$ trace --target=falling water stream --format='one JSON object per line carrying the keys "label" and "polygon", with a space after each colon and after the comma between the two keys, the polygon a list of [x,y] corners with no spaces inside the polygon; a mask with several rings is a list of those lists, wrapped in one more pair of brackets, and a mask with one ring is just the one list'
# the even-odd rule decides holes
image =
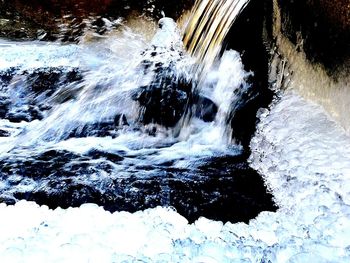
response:
{"label": "falling water stream", "polygon": [[190,19],[185,29],[183,41],[190,54],[194,55],[198,60],[203,68],[210,66],[219,55],[222,49],[222,45],[225,37],[228,33],[232,25],[239,15],[244,9],[249,2],[249,0],[226,0],[220,1],[198,0],[194,5]]}
{"label": "falling water stream", "polygon": [[[10,204],[22,199],[32,200],[53,208],[75,206],[92,201],[111,211],[135,211],[159,205],[174,207],[191,221],[203,215],[216,219],[235,221],[248,220],[262,210],[274,209],[274,205],[258,174],[248,167],[242,146],[236,143],[230,132],[229,117],[232,105],[239,105],[241,95],[251,88],[246,78],[251,74],[244,71],[239,53],[233,50],[227,51],[210,66],[199,81],[196,71],[198,61],[189,56],[183,47],[180,30],[171,18],[162,18],[151,41],[147,41],[144,35],[135,33],[132,28],[122,24],[106,38],[65,45],[45,42],[13,42],[1,39],[1,116],[0,129],[2,134],[0,151],[1,175],[0,194],[1,200]],[[226,206],[237,208],[226,211]],[[257,191],[250,191],[252,184]]]}
{"label": "falling water stream", "polygon": [[[166,17],[159,20],[159,28],[153,31],[153,22],[141,21],[149,30],[141,33],[135,22],[101,20],[110,28],[104,36],[86,30],[75,44],[63,44],[59,42],[0,40],[0,262],[167,262],[348,262],[350,257],[350,208],[349,179],[350,139],[320,106],[304,99],[298,93],[300,81],[291,81],[287,90],[275,89],[275,97],[268,109],[260,109],[257,113],[259,120],[248,150],[233,137],[230,119],[234,110],[245,104],[245,98],[255,86],[249,81],[253,73],[245,71],[240,54],[233,50],[223,50],[223,41],[232,24],[247,4],[248,0],[224,1],[197,1],[183,36],[175,21]],[[277,79],[287,76],[287,72],[277,72]],[[273,87],[280,82],[270,79]]]}

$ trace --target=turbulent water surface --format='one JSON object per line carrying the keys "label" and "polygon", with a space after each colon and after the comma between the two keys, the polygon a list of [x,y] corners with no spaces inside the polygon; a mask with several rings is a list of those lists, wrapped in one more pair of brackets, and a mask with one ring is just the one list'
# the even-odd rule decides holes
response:
{"label": "turbulent water surface", "polygon": [[67,45],[41,42],[20,42],[1,41],[1,75],[0,126],[1,138],[0,157],[1,171],[0,198],[4,203],[12,204],[21,199],[32,200],[51,208],[77,206],[89,202],[97,203],[110,211],[135,211],[160,205],[174,207],[191,221],[202,215],[215,219],[237,221],[246,221],[257,215],[260,211],[274,209],[274,205],[266,191],[259,175],[246,164],[242,147],[233,141],[227,123],[231,107],[240,103],[240,96],[250,87],[246,81],[249,73],[245,72],[238,53],[229,50],[208,73],[201,86],[196,86],[196,74],[192,70],[193,61],[183,50],[180,34],[173,20],[164,17],[160,22],[160,28],[150,42],[126,27],[105,39]]}
{"label": "turbulent water surface", "polygon": [[[175,22],[164,17],[160,23],[161,27],[150,42],[126,26],[103,38],[87,39],[79,44],[63,44],[42,42],[13,42],[0,39],[0,200],[0,262],[45,262],[55,260],[59,262],[331,262],[346,262],[350,260],[350,207],[349,179],[350,171],[350,139],[327,115],[319,106],[311,104],[292,91],[280,92],[268,109],[258,111],[260,122],[250,145],[251,154],[247,163],[245,150],[231,137],[231,127],[228,123],[231,112],[242,103],[242,97],[251,87],[248,80],[250,73],[244,71],[239,53],[227,50],[200,81],[193,70],[194,61],[184,52]],[[264,183],[273,194],[277,209],[270,195],[266,191]],[[36,201],[40,205],[30,202],[21,199]],[[212,221],[199,216],[222,221]]]}

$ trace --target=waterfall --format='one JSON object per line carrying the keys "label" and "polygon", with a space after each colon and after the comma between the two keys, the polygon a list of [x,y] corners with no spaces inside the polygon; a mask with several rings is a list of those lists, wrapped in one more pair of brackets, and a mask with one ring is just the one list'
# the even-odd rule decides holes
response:
{"label": "waterfall", "polygon": [[[283,30],[291,25],[278,4],[304,2],[273,0],[274,17],[263,20],[262,5],[269,9],[268,1],[252,1],[226,38],[229,28],[250,0],[197,0],[184,34],[172,18],[163,17],[156,32],[156,22],[145,17],[149,13],[156,13],[191,1],[159,1],[65,0],[29,1],[0,1],[0,262],[306,262],[350,262],[350,137],[338,126],[340,122],[350,133],[350,81],[330,78],[323,67],[309,62],[303,50],[308,39],[294,45]],[[28,19],[37,15],[33,10],[41,3],[59,14],[58,6],[76,3],[72,9],[109,4],[118,13],[131,13],[128,21],[114,20],[110,12],[86,19],[87,26],[77,28],[75,21],[81,19],[68,15],[75,33],[71,35],[70,26],[61,25],[64,39],[75,40],[71,43],[44,41],[42,32],[34,30],[40,40],[21,41],[23,32],[39,21]],[[14,13],[8,20],[5,2],[19,3],[29,9]],[[274,40],[269,49],[264,51],[262,33]],[[244,51],[244,56],[233,50],[224,50],[228,45]],[[40,8],[44,20],[50,21],[50,13]],[[3,25],[14,28],[3,38]],[[225,46],[224,39],[228,40],[237,30],[236,39]],[[148,8],[146,14],[136,13],[135,7]],[[23,20],[23,28],[18,32],[17,20]],[[344,0],[330,2],[337,6]],[[332,122],[327,112],[338,121]],[[118,11],[118,6],[125,6],[125,10]],[[317,31],[322,26],[313,24]],[[297,22],[302,16],[297,12]],[[231,141],[234,136],[239,143]]]}
{"label": "waterfall", "polygon": [[[103,38],[87,31],[76,44],[65,44],[46,42],[0,40],[0,108],[0,199],[10,203],[24,198],[55,207],[78,206],[85,202],[94,202],[114,211],[120,210],[135,211],[159,205],[172,205],[192,221],[203,215],[203,203],[216,219],[243,220],[229,209],[219,209],[228,214],[218,218],[211,206],[217,203],[231,206],[231,202],[221,201],[228,196],[225,191],[239,191],[246,188],[237,183],[237,176],[246,177],[250,186],[254,175],[262,188],[260,177],[247,166],[242,146],[232,140],[231,113],[246,102],[242,97],[251,86],[246,80],[251,73],[245,71],[240,54],[233,50],[224,51],[198,80],[195,64],[207,63],[191,56],[184,48],[181,31],[173,19],[165,17],[158,22],[159,28],[149,40],[149,32],[137,33],[137,25],[122,23]],[[275,209],[269,197],[266,210]],[[247,209],[235,195],[233,202]],[[216,26],[222,26],[233,17],[227,18]],[[253,214],[262,209],[253,204]],[[212,36],[203,33],[202,37],[212,41]],[[203,194],[201,188],[210,189],[208,194]],[[151,21],[148,28],[154,28]],[[199,197],[193,196],[198,191]]]}
{"label": "waterfall", "polygon": [[[13,101],[4,114],[18,122],[24,120],[23,127],[11,140],[6,140],[1,150],[5,153],[17,148],[42,148],[55,147],[67,140],[77,137],[96,136],[102,126],[106,129],[101,136],[108,136],[120,138],[125,135],[129,136],[136,130],[146,136],[150,129],[156,131],[161,146],[164,141],[163,135],[171,142],[180,142],[199,145],[212,151],[225,151],[229,148],[242,149],[231,143],[231,128],[227,121],[233,106],[240,103],[241,94],[250,87],[246,80],[250,73],[245,72],[239,53],[233,50],[224,52],[222,58],[218,59],[199,83],[192,70],[194,60],[184,53],[180,32],[171,18],[162,18],[159,23],[160,28],[149,43],[131,32],[127,28],[116,35],[100,41],[84,42],[78,45],[70,45],[26,43],[20,46],[8,41],[2,46],[6,53],[1,58],[4,66],[3,71],[13,68],[10,82],[2,88],[7,101]],[[49,84],[50,92],[41,95],[41,90],[35,91],[35,84],[40,86],[45,74],[56,74],[57,81]],[[65,80],[64,75],[76,71],[79,79]],[[15,103],[20,96],[27,96],[27,100],[20,105]],[[185,110],[188,104],[190,109],[188,119]],[[145,138],[137,148],[144,148]],[[180,122],[181,118],[186,118],[186,123]],[[151,145],[155,141],[151,135]],[[29,109],[25,103],[31,103]],[[127,50],[131,55],[125,56]],[[122,125],[126,120],[128,125]]]}
{"label": "waterfall", "polygon": [[[195,84],[193,88],[193,93],[202,95],[210,99],[219,107],[214,121],[216,128],[216,140],[223,144],[231,144],[232,136],[232,129],[228,126],[230,112],[236,108],[237,103],[240,103],[242,94],[247,91],[248,86],[245,80],[249,74],[244,71],[239,53],[234,51],[228,51],[223,53],[221,60],[219,60],[219,56],[222,50],[222,44],[233,23],[249,2],[249,0],[219,0],[215,1],[205,0],[197,0],[193,8],[188,22],[183,34],[183,43],[188,52],[194,57],[197,62],[193,66],[192,73],[195,79]],[[186,134],[186,128],[191,120],[185,117],[182,126],[182,134]],[[194,105],[190,116],[198,109],[198,105]],[[208,137],[213,137],[213,134],[209,134]]]}
{"label": "waterfall", "polygon": [[221,50],[223,40],[229,31],[232,25],[241,12],[242,12],[249,2],[249,0],[218,0],[214,1],[210,0],[197,0],[191,13],[192,14],[184,32],[183,40],[184,44],[188,51],[202,63],[203,67],[211,65],[218,56]]}

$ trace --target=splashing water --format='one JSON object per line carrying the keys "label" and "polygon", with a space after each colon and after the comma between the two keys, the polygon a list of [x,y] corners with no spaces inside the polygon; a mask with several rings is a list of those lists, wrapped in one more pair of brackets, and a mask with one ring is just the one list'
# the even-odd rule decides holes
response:
{"label": "splashing water", "polygon": [[[193,64],[192,69],[192,73],[196,82],[193,89],[195,93],[204,94],[211,98],[219,106],[218,113],[215,120],[216,124],[222,130],[218,133],[207,136],[219,142],[226,144],[232,143],[232,132],[228,125],[230,110],[235,107],[236,102],[239,102],[242,94],[246,92],[249,87],[244,84],[246,78],[250,75],[238,73],[236,76],[234,72],[243,72],[243,69],[240,67],[241,63],[232,64],[231,61],[240,61],[240,55],[231,51],[224,54],[221,59],[221,65],[217,66],[223,42],[233,23],[249,2],[249,0],[227,1],[207,1],[197,0],[191,12],[191,14],[183,35],[183,43],[188,52],[195,58],[197,63]],[[208,88],[212,85],[208,82],[216,80],[216,88],[211,90]],[[222,74],[227,74],[233,78],[221,79],[217,78]],[[184,129],[188,124],[185,120],[183,123]]]}
{"label": "splashing water", "polygon": [[[0,199],[10,204],[24,198],[57,207],[77,206],[86,202],[95,202],[112,211],[121,210],[133,211],[158,205],[178,204],[186,209],[183,213],[188,215],[191,220],[196,219],[202,210],[187,204],[193,202],[192,194],[202,188],[197,183],[208,185],[210,193],[193,200],[200,206],[206,205],[210,207],[228,196],[226,186],[231,183],[236,190],[240,184],[234,181],[247,173],[260,182],[259,176],[248,168],[240,156],[243,148],[231,141],[230,127],[227,123],[232,105],[239,104],[241,93],[249,88],[246,78],[250,75],[244,71],[239,54],[234,51],[226,51],[220,60],[215,62],[201,84],[201,89],[197,89],[193,68],[195,61],[184,51],[180,33],[174,21],[169,18],[162,18],[159,23],[160,28],[150,42],[126,26],[104,38],[68,45],[40,42],[13,42],[1,40],[1,60],[0,135]],[[274,209],[271,199],[267,198],[265,210]],[[208,210],[212,215],[219,214],[219,206]],[[219,162],[227,163],[225,170],[220,171]],[[236,197],[233,202],[246,202]],[[265,207],[259,200],[256,207]],[[192,114],[187,115],[187,108],[191,108]],[[212,161],[217,168],[209,168]],[[228,161],[236,157],[237,163]],[[220,195],[221,185],[226,185]],[[183,117],[188,119],[187,123],[182,122]],[[258,214],[255,210],[248,216]]]}
{"label": "splashing water", "polygon": [[[44,113],[45,117],[41,121],[35,120],[30,123],[23,124],[24,128],[14,144],[18,147],[38,144],[47,146],[64,140],[75,129],[81,128],[88,123],[97,123],[107,120],[112,120],[115,116],[123,115],[134,126],[139,126],[138,121],[140,110],[138,104],[131,99],[133,93],[140,87],[150,85],[155,75],[154,71],[150,70],[146,73],[142,65],[146,59],[154,68],[157,63],[165,68],[176,63],[174,69],[177,76],[183,75],[191,79],[190,65],[193,64],[191,58],[184,56],[179,33],[174,22],[170,19],[165,18],[160,21],[161,28],[156,34],[149,46],[138,36],[124,32],[123,37],[92,43],[88,43],[78,46],[72,45],[62,46],[54,44],[47,45],[32,43],[25,43],[18,48],[16,43],[7,42],[2,45],[6,55],[1,58],[4,62],[3,71],[10,68],[16,68],[16,76],[8,86],[3,88],[7,93],[12,89],[21,92],[26,84],[25,77],[20,75],[27,71],[32,73],[37,69],[50,67],[54,68],[63,67],[67,69],[79,68],[84,79],[65,85],[59,86],[52,95],[44,99],[43,103],[52,105],[51,109]],[[187,136],[194,135],[193,131],[205,141],[206,148],[214,144],[222,149],[226,148],[226,139],[222,139],[222,133],[218,132],[226,127],[225,119],[233,102],[240,99],[233,92],[243,86],[248,87],[244,80],[248,74],[244,71],[238,52],[228,51],[208,75],[201,90],[201,95],[209,99],[218,106],[218,114],[213,123],[204,124],[199,120],[193,120],[195,126]],[[211,142],[203,132],[218,133]],[[127,42],[130,56],[124,57],[123,51]]]}
{"label": "splashing water", "polygon": [[[152,43],[126,29],[118,35],[77,45],[62,45],[50,43],[0,41],[0,100],[0,200],[9,203],[20,199],[41,200],[50,207],[81,206],[75,198],[83,184],[82,202],[94,202],[89,196],[102,197],[97,203],[111,211],[122,210],[135,211],[156,205],[168,206],[171,202],[186,203],[190,220],[197,220],[199,205],[180,198],[197,199],[213,214],[228,210],[235,212],[234,205],[248,209],[249,192],[259,192],[252,179],[256,174],[243,169],[232,175],[239,180],[229,180],[227,174],[232,172],[233,158],[240,148],[219,136],[225,128],[226,113],[232,105],[239,102],[239,91],[247,87],[239,55],[233,51],[225,52],[222,58],[215,63],[203,80],[199,95],[218,107],[217,114],[208,121],[200,114],[191,116],[190,125],[183,127],[179,122],[180,136],[170,127],[153,123],[144,123],[148,107],[140,98],[157,105],[149,100],[148,91],[158,94],[154,88],[169,79],[159,74],[170,68],[174,79],[193,80],[192,60],[182,53],[180,35],[169,33],[175,28],[170,24],[163,28],[167,33],[158,32]],[[263,212],[247,224],[222,223],[201,218],[192,225],[171,208],[160,207],[134,213],[117,212],[112,214],[93,204],[86,204],[78,208],[50,210],[46,207],[22,201],[13,206],[0,205],[0,262],[50,261],[65,262],[75,259],[85,261],[128,262],[136,261],[155,262],[349,262],[350,210],[349,177],[350,139],[327,115],[322,108],[303,99],[293,91],[287,91],[274,101],[269,110],[260,110],[257,131],[251,143],[250,165],[263,174],[280,207],[276,213]],[[181,180],[185,181],[186,190],[173,197]],[[229,206],[217,207],[223,201],[222,196],[231,197]],[[255,217],[259,211],[270,209],[257,201],[260,210],[249,217]],[[248,189],[243,195],[235,192],[235,186]],[[240,184],[240,179],[248,177],[249,184]],[[185,87],[176,94],[185,96]],[[216,184],[222,182],[225,192]],[[193,182],[194,187],[188,187],[189,181]],[[219,161],[224,155],[226,162]],[[146,196],[139,185],[145,188]],[[212,191],[209,195],[204,189]]]}

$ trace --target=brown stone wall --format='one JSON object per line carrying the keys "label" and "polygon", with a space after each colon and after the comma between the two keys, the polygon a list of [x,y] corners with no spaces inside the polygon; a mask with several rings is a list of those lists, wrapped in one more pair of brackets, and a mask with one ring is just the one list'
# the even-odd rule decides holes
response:
{"label": "brown stone wall", "polygon": [[68,32],[64,38],[68,41],[75,41],[77,35],[79,35],[82,27],[84,27],[83,23],[83,19],[89,16],[92,19],[102,16],[113,20],[120,17],[127,18],[131,15],[133,20],[136,15],[142,14],[155,19],[159,19],[164,11],[165,15],[176,19],[181,15],[184,9],[190,9],[195,1],[193,0],[98,0],[0,0],[0,37],[19,39],[35,39],[39,38],[43,31],[46,37],[42,40],[54,40],[58,38],[63,38],[60,35],[60,29],[63,24],[73,32]]}
{"label": "brown stone wall", "polygon": [[310,1],[313,2],[316,6],[317,4],[320,11],[329,22],[334,26],[340,29],[345,30],[350,30],[350,1],[348,0],[320,0],[316,1]]}
{"label": "brown stone wall", "polygon": [[279,0],[279,4],[281,8],[282,29],[282,33],[288,37],[293,43],[304,51],[310,61],[323,64],[330,74],[348,68],[350,63],[350,0],[292,0],[294,1]]}
{"label": "brown stone wall", "polygon": [[[190,9],[195,0],[148,0],[150,1],[144,0],[3,0],[4,3],[13,7],[20,13],[32,18],[38,21],[45,20],[44,16],[60,16],[68,14],[71,14],[78,17],[89,15],[120,15],[122,16],[127,14],[131,11],[139,11],[144,12],[159,18],[161,11],[164,11],[166,15],[175,18],[179,17],[184,9]],[[153,5],[155,7],[154,12],[150,14]]]}

